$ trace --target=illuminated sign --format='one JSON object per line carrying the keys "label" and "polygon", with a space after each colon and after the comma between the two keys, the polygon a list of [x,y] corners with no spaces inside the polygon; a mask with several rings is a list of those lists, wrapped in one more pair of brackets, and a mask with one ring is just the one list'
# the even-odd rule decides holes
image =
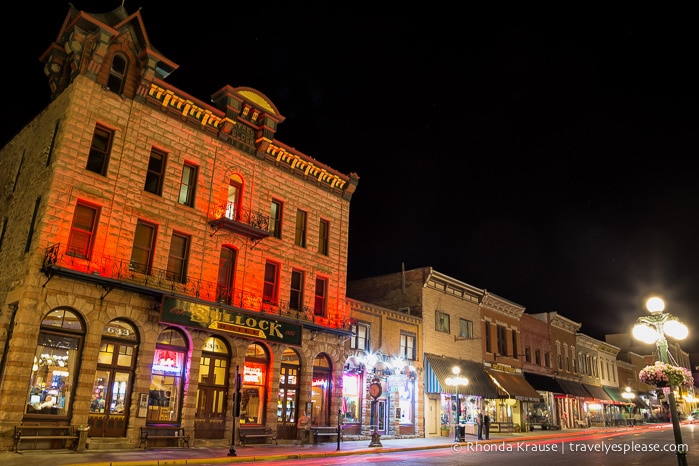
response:
{"label": "illuminated sign", "polygon": [[261,384],[263,379],[263,370],[259,367],[251,367],[246,365],[244,366],[243,381],[244,383],[255,384]]}
{"label": "illuminated sign", "polygon": [[161,321],[170,323],[236,334],[255,339],[281,342],[294,345],[301,345],[302,326],[270,319],[268,314],[248,313],[220,308],[213,306],[167,297],[163,301]]}

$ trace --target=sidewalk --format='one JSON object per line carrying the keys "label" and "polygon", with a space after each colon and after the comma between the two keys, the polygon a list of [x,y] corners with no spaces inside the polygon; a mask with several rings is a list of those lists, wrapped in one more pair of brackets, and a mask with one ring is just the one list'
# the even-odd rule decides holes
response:
{"label": "sidewalk", "polygon": [[[433,437],[429,438],[394,439],[381,439],[382,447],[369,447],[370,440],[352,441],[341,442],[339,452],[335,441],[302,447],[294,444],[236,446],[236,456],[228,456],[228,448],[213,447],[199,448],[167,448],[116,450],[101,450],[78,452],[71,450],[56,450],[8,452],[0,452],[0,465],[5,466],[67,466],[71,465],[94,466],[110,466],[210,464],[224,464],[254,462],[274,460],[312,458],[338,456],[383,453],[441,448],[451,448],[454,442],[452,437]],[[614,427],[575,429],[552,431],[537,431],[521,433],[492,433],[489,441],[478,441],[483,443],[502,442],[518,442],[524,440],[547,439],[605,432],[617,432],[650,428],[669,428],[672,424],[647,424],[643,426],[629,427]],[[476,436],[466,435],[465,442],[476,442]]]}

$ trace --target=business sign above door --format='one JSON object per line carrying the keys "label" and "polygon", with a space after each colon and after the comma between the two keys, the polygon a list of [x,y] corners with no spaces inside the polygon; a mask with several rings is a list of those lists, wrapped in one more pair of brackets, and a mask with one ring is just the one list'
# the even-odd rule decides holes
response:
{"label": "business sign above door", "polygon": [[161,320],[165,322],[197,328],[203,328],[241,335],[246,337],[264,340],[280,342],[293,345],[301,345],[302,326],[290,323],[267,319],[265,314],[246,313],[233,311],[212,306],[173,298],[165,297],[163,302]]}

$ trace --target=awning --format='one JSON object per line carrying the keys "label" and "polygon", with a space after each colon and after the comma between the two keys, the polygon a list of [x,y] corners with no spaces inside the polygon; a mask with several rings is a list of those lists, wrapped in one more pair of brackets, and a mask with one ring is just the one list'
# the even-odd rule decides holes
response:
{"label": "awning", "polygon": [[[624,391],[622,391],[619,387],[603,386],[604,391],[606,392],[613,401],[626,404],[629,404],[633,402],[633,399],[631,398],[628,399],[623,396]],[[634,392],[634,398],[637,396]]]}
{"label": "awning", "polygon": [[560,385],[563,390],[565,394],[586,398],[590,398],[590,395],[585,389],[581,383],[559,378],[555,378],[556,382]]}
{"label": "awning", "polygon": [[479,363],[441,356],[425,354],[426,392],[431,393],[456,393],[456,386],[450,386],[446,383],[446,379],[454,375],[452,370],[455,366],[460,368],[460,376],[468,378],[468,384],[464,386],[458,386],[458,393],[467,395],[480,396],[486,398],[499,398],[494,385],[490,380],[481,363]]}
{"label": "awning", "polygon": [[556,381],[553,377],[537,374],[524,372],[524,377],[536,390],[562,394],[565,393],[561,387]]}
{"label": "awning", "polygon": [[486,373],[494,379],[497,385],[506,392],[505,395],[523,401],[540,401],[540,394],[529,384],[521,374],[510,372],[506,372],[490,369],[486,369]]}
{"label": "awning", "polygon": [[612,399],[602,387],[583,383],[583,387],[589,392],[589,396],[602,401],[612,401]]}
{"label": "awning", "polygon": [[648,404],[641,398],[637,396],[632,400],[635,405],[640,408],[644,409],[648,409],[650,408]]}

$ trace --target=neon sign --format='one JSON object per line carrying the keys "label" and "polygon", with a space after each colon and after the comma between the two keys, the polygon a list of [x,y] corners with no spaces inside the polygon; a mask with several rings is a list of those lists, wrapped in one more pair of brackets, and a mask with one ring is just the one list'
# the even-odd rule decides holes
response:
{"label": "neon sign", "polygon": [[244,366],[243,381],[244,383],[257,384],[261,384],[263,379],[263,371],[258,367],[250,367],[246,365]]}

